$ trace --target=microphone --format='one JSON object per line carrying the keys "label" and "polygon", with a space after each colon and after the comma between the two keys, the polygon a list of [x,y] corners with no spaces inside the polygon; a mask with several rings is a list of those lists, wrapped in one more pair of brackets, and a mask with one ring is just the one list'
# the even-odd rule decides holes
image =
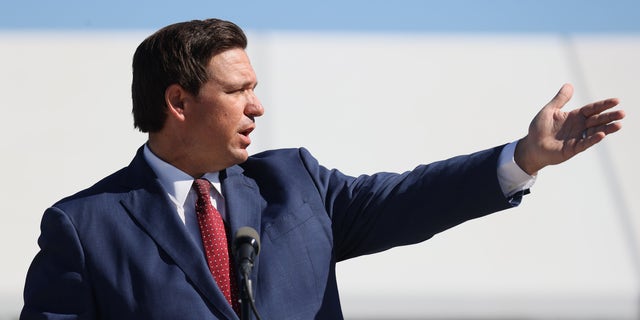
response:
{"label": "microphone", "polygon": [[252,310],[258,320],[261,319],[255,306],[250,277],[251,271],[254,265],[254,260],[260,250],[260,243],[259,236],[255,229],[248,227],[241,227],[236,232],[232,246],[232,252],[241,277],[240,293],[241,311],[241,319],[246,320],[250,319],[250,314]]}
{"label": "microphone", "polygon": [[232,249],[235,260],[243,276],[248,276],[250,273],[253,266],[255,257],[257,256],[260,250],[260,241],[259,236],[255,229],[248,227],[242,227],[237,230],[234,239]]}

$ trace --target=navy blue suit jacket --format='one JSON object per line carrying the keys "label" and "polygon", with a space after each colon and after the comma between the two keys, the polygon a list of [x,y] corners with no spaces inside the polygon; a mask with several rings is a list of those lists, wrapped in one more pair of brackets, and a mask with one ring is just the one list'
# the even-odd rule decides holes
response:
{"label": "navy blue suit jacket", "polygon": [[[335,264],[339,261],[425,240],[437,233],[468,220],[511,207],[513,202],[503,196],[495,174],[500,147],[476,153],[418,167],[403,174],[385,173],[356,177],[351,177],[322,166],[304,149],[275,150],[254,155],[243,164],[226,169],[221,175],[231,233],[244,226],[251,226],[260,233],[262,247],[251,276],[258,309],[264,319],[341,319],[342,315],[336,282]],[[143,156],[141,147],[131,164],[87,189],[55,204],[44,213],[39,241],[40,251],[35,258],[27,275],[21,319],[238,319],[210,276],[202,250],[198,249]]]}

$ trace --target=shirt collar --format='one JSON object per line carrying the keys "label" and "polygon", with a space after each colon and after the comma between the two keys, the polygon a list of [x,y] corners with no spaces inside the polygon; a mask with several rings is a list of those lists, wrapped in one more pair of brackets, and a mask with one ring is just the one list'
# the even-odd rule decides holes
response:
{"label": "shirt collar", "polygon": [[[178,205],[183,206],[192,187],[194,178],[186,173],[156,156],[150,149],[147,144],[145,144],[143,153],[146,161],[158,177],[159,182],[172,199]],[[204,174],[203,178],[209,180],[217,192],[222,196],[222,191],[219,176],[219,172],[213,172]]]}

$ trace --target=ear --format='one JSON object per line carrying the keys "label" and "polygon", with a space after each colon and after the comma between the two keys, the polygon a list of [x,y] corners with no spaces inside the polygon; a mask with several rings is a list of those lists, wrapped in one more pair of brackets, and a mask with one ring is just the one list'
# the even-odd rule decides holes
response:
{"label": "ear", "polygon": [[165,102],[167,106],[167,111],[169,116],[178,117],[180,120],[184,120],[184,113],[185,101],[188,95],[188,92],[178,84],[170,84],[165,91]]}

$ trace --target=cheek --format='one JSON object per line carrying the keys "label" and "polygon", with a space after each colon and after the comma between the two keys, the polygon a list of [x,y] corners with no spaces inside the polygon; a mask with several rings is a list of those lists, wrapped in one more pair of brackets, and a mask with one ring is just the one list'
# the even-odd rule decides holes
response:
{"label": "cheek", "polygon": [[216,136],[229,138],[239,130],[244,116],[244,109],[240,99],[233,99],[227,96],[228,97],[217,97],[217,99],[209,99],[208,103],[206,103],[206,110],[202,110],[202,112],[200,121],[207,122],[208,130],[216,134]]}
{"label": "cheek", "polygon": [[230,114],[220,113],[216,117],[212,118],[208,122],[208,129],[211,139],[217,140],[219,141],[212,141],[217,144],[227,144],[230,140],[234,138],[237,133],[237,127],[236,122]]}
{"label": "cheek", "polygon": [[244,109],[235,105],[231,105],[226,108],[221,108],[218,113],[217,117],[217,121],[224,126],[228,128],[236,130],[240,125],[244,116]]}

